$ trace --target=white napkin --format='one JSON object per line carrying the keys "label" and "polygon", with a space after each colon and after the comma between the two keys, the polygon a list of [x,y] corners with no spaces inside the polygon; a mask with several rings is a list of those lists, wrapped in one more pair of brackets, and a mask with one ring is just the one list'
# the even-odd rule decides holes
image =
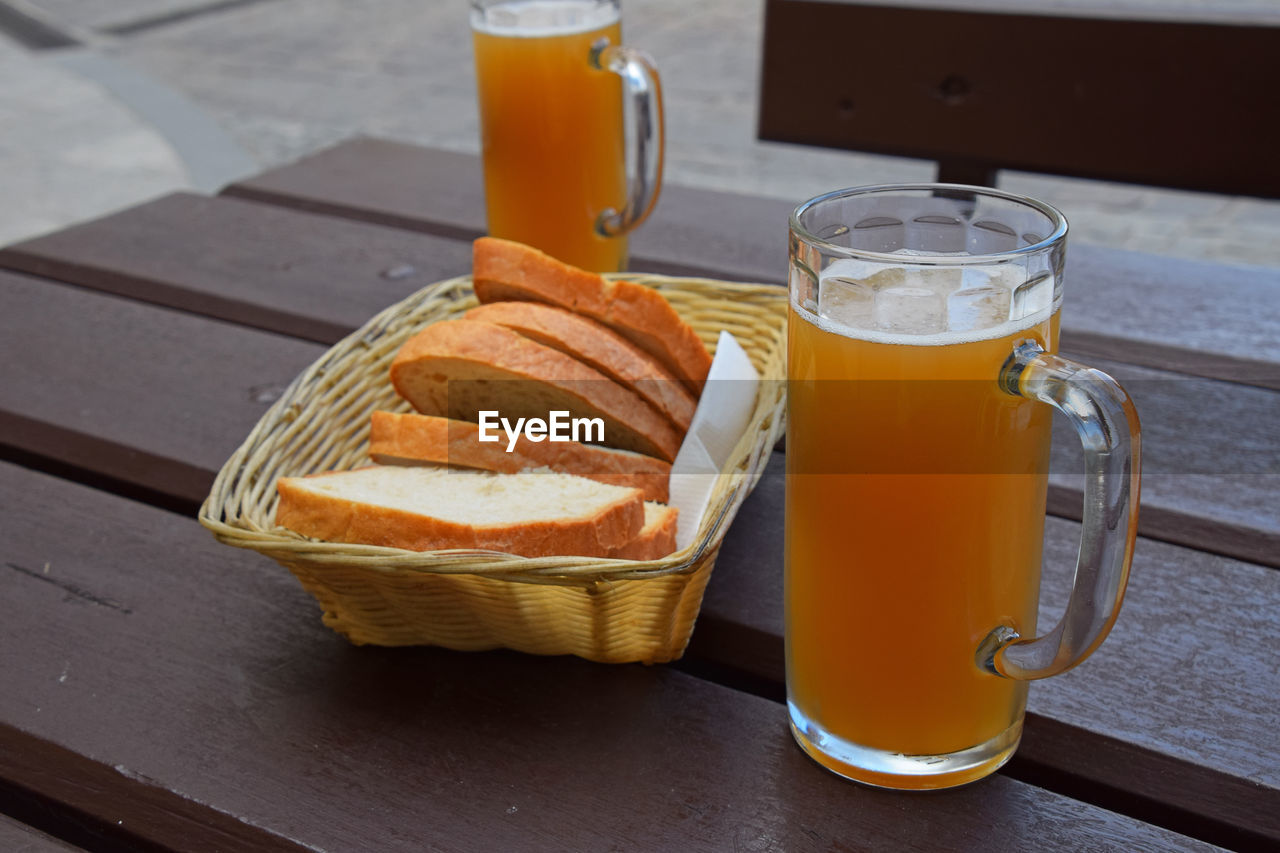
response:
{"label": "white napkin", "polygon": [[717,478],[749,423],[759,384],[759,376],[746,353],[730,333],[721,331],[716,351],[701,398],[690,426],[672,466],[669,503],[679,509],[676,548],[681,550],[692,542],[711,496]]}

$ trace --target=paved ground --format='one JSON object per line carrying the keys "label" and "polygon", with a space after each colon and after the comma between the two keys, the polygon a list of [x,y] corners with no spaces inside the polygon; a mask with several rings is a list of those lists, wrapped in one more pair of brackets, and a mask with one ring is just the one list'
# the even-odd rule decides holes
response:
{"label": "paved ground", "polygon": [[[244,174],[292,159],[352,135],[367,134],[473,152],[479,149],[466,4],[460,0],[380,0],[362,3],[316,0],[0,0],[0,209],[0,245],[184,187],[209,191]],[[931,163],[757,142],[754,136],[763,0],[626,0],[626,40],[653,53],[663,72],[668,114],[668,179],[673,182],[800,200],[837,186],[932,178]],[[1181,256],[1280,266],[1280,203],[1006,173],[1001,185],[1058,203],[1071,219],[1076,240]],[[1280,23],[1280,5],[1272,0],[1125,0],[1140,13],[1177,10],[1208,19],[1242,12],[1261,22]],[[1038,0],[1045,8],[1107,10],[1108,0]],[[983,0],[987,6],[1025,4],[1035,0]]]}

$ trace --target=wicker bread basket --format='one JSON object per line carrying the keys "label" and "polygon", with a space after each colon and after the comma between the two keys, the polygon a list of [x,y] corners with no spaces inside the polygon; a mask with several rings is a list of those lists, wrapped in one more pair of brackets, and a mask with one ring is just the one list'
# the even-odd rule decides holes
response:
{"label": "wicker bread basket", "polygon": [[712,348],[722,328],[733,333],[763,377],[750,424],[718,479],[692,545],[662,560],[639,562],[573,557],[531,558],[477,551],[414,552],[384,547],[331,543],[308,539],[274,525],[277,478],[367,465],[369,418],[373,410],[409,411],[388,382],[389,365],[403,342],[429,322],[455,317],[476,304],[469,276],[434,284],[378,314],[297,377],[220,470],[199,519],[223,543],[260,551],[288,567],[322,606],[324,623],[357,644],[442,646],[457,650],[512,649],[535,654],[572,654],[600,662],[664,662],[680,657],[688,641],[722,538],[744,498],[757,482],[784,423],[785,289],[769,286],[620,273],[623,278],[657,288]]}

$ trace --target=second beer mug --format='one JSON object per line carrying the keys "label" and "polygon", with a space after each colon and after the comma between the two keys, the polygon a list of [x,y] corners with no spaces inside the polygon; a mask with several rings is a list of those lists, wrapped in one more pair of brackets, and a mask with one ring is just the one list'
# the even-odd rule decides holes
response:
{"label": "second beer mug", "polygon": [[[1019,742],[1029,680],[1054,675],[1078,663],[1102,642],[1119,612],[1134,544],[1139,486],[1138,420],[1128,397],[1110,377],[1056,355],[1067,225],[1060,212],[1039,202],[990,189],[937,184],[843,190],[802,204],[791,217],[786,506],[786,663],[790,725],[801,746],[821,764],[851,779],[893,788],[944,788],[987,776],[1011,756]],[[1074,589],[1061,622],[1035,639],[1050,440],[1051,406],[1063,412],[1081,435],[1087,464],[1082,532]]]}
{"label": "second beer mug", "polygon": [[[620,0],[471,0],[471,13],[481,127],[489,234],[526,243],[570,264],[598,272],[623,270],[627,260],[627,233],[646,217],[656,201],[662,177],[663,121],[660,81],[651,61],[642,52],[621,46]],[[624,140],[625,126],[633,129],[631,140]]]}

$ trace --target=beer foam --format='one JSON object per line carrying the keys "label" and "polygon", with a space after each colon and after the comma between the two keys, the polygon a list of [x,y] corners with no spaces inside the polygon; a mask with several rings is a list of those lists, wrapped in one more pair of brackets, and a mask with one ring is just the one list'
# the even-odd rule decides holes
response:
{"label": "beer foam", "polygon": [[594,0],[534,0],[530,2],[499,3],[488,7],[485,12],[472,10],[471,23],[473,30],[494,36],[536,38],[589,32],[615,24],[619,20],[620,10],[615,4],[598,2]]}
{"label": "beer foam", "polygon": [[1002,338],[1044,323],[1061,307],[1062,301],[1061,297],[1056,298],[1050,306],[1024,317],[1015,318],[996,325],[984,328],[914,334],[853,327],[832,319],[821,316],[809,306],[801,305],[793,295],[791,299],[792,307],[802,319],[824,331],[843,337],[880,344],[911,346],[949,346]]}
{"label": "beer foam", "polygon": [[878,343],[918,346],[945,346],[1006,337],[1046,321],[1062,303],[1051,276],[1043,274],[1026,279],[1023,267],[1004,264],[963,265],[935,267],[894,266],[856,259],[838,259],[827,265],[820,275],[816,305],[793,304],[802,317],[820,328],[841,336]]}

